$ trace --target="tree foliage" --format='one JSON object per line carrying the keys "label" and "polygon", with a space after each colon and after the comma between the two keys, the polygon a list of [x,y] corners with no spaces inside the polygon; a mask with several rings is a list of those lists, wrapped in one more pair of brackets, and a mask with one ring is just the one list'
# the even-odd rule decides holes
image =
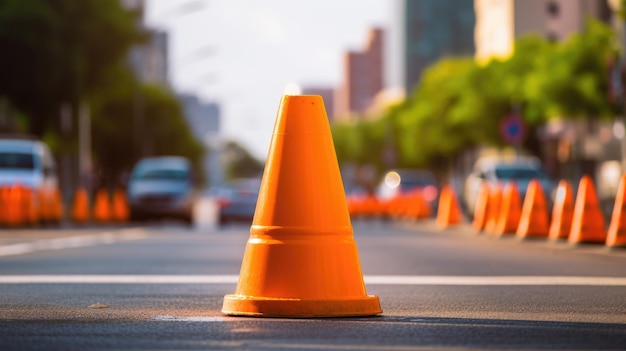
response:
{"label": "tree foliage", "polygon": [[[205,149],[192,135],[186,122],[180,103],[172,93],[159,86],[140,84],[129,71],[122,66],[110,71],[109,79],[102,85],[102,91],[91,100],[93,109],[93,150],[96,164],[107,171],[110,179],[131,168],[138,159],[147,154],[153,156],[169,155],[186,156],[190,159],[198,171],[202,171],[201,160]],[[141,108],[141,119],[137,113],[137,108]]]}
{"label": "tree foliage", "polygon": [[415,90],[401,105],[388,109],[379,122],[385,128],[375,127],[375,131],[386,130],[390,138],[381,139],[381,135],[364,132],[375,122],[365,121],[333,127],[334,138],[340,162],[380,165],[380,153],[373,152],[368,146],[385,144],[394,148],[397,157],[396,166],[445,168],[449,160],[469,148],[479,145],[504,145],[499,131],[502,120],[513,113],[519,112],[529,130],[528,136],[523,146],[533,153],[540,149],[534,130],[552,118],[596,118],[613,116],[617,108],[607,97],[608,86],[607,59],[614,50],[612,29],[596,20],[588,20],[585,30],[557,44],[538,36],[529,35],[516,40],[514,53],[509,59],[494,59],[484,65],[479,65],[471,58],[444,58],[425,70]]}
{"label": "tree foliage", "polygon": [[[75,156],[77,152],[77,111],[80,103],[88,103],[91,109],[93,158],[95,168],[109,185],[117,183],[120,174],[128,171],[141,156],[178,155],[189,157],[199,171],[204,148],[191,134],[185,120],[180,104],[172,92],[165,88],[141,83],[129,67],[128,52],[132,46],[144,43],[150,36],[139,25],[139,14],[126,10],[118,0],[0,0],[0,45],[3,49],[0,55],[0,98],[26,125],[25,131],[43,138],[58,153]],[[73,130],[60,132],[60,107],[69,103],[73,112]]]}
{"label": "tree foliage", "polygon": [[226,159],[226,175],[227,179],[245,178],[261,177],[264,169],[264,164],[255,158],[240,144],[234,141],[230,141],[225,143],[223,154]]}
{"label": "tree foliage", "polygon": [[0,45],[3,49],[0,58],[0,95],[9,99],[15,107],[30,117],[30,132],[40,136],[49,128],[58,126],[56,118],[61,104],[67,102],[77,105],[79,100],[95,91],[111,65],[115,65],[123,59],[129,47],[145,38],[136,25],[137,15],[126,11],[118,1],[100,0],[50,0],[46,1],[32,0],[0,0]]}

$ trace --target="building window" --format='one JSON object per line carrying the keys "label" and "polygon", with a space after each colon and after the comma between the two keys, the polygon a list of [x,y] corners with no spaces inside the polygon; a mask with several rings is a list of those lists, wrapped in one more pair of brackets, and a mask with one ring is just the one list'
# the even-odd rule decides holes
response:
{"label": "building window", "polygon": [[547,4],[547,10],[548,14],[552,17],[558,17],[560,9],[558,3],[554,1],[549,1]]}

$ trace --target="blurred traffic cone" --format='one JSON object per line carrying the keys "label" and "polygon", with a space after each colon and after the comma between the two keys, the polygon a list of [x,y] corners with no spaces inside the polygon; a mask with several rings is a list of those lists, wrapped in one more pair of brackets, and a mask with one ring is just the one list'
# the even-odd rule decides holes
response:
{"label": "blurred traffic cone", "polygon": [[472,226],[475,231],[480,231],[484,230],[487,222],[487,219],[490,196],[490,186],[486,183],[482,183],[475,206],[473,223]]}
{"label": "blurred traffic cone", "polygon": [[24,188],[19,184],[15,184],[10,187],[8,199],[7,218],[7,224],[10,226],[18,226],[24,223],[27,215],[25,204]]}
{"label": "blurred traffic cone", "polygon": [[514,181],[511,181],[504,186],[502,202],[495,230],[495,234],[501,235],[506,234],[515,233],[519,224],[521,213],[521,200],[518,188]]}
{"label": "blurred traffic cone", "polygon": [[97,191],[94,199],[93,214],[92,216],[94,220],[101,223],[105,223],[111,221],[112,217],[111,203],[108,191],[105,189],[101,189]]}
{"label": "blurred traffic cone", "polygon": [[113,211],[114,217],[117,222],[127,222],[129,215],[129,211],[125,192],[121,189],[116,189],[113,196]]}
{"label": "blurred traffic cone", "polygon": [[443,187],[441,191],[439,201],[436,221],[439,227],[445,228],[451,225],[457,224],[461,222],[461,211],[454,191],[451,186],[448,185]]}
{"label": "blurred traffic cone", "polygon": [[47,191],[46,190],[42,190],[38,192],[39,212],[39,217],[42,221],[46,222],[50,220],[51,214],[50,203],[50,198],[51,194]]}
{"label": "blurred traffic cone", "polygon": [[362,200],[362,209],[363,215],[370,218],[375,217],[380,215],[380,203],[378,199],[372,194],[367,194]]}
{"label": "blurred traffic cone", "polygon": [[559,183],[557,188],[555,201],[552,213],[552,217],[549,232],[549,236],[550,240],[565,239],[568,237],[571,230],[574,208],[574,201],[573,192],[569,182],[565,180],[561,180]]}
{"label": "blurred traffic cone", "polygon": [[89,198],[87,192],[84,188],[78,188],[75,193],[72,211],[72,218],[75,223],[84,223],[88,222],[90,218],[89,205]]}
{"label": "blurred traffic cone", "polygon": [[0,185],[0,225],[7,225],[8,223],[8,214],[10,203],[10,187],[6,185],[2,185],[1,187]]}
{"label": "blurred traffic cone", "polygon": [[605,221],[599,205],[598,199],[592,179],[588,175],[584,175],[580,181],[575,203],[572,225],[568,240],[571,244],[580,243],[606,243],[606,237]]}
{"label": "blurred traffic cone", "polygon": [[63,220],[65,216],[65,209],[59,188],[55,188],[52,193],[51,200],[50,216],[52,221],[59,222]]}
{"label": "blurred traffic cone", "polygon": [[363,278],[330,129],[322,98],[318,96],[284,96],[278,113],[249,239],[246,246],[236,293],[224,297],[222,312],[230,315],[296,317],[329,317],[373,315],[382,313],[378,297],[366,294]]}
{"label": "blurred traffic cone", "polygon": [[501,184],[497,184],[496,186],[491,189],[489,196],[489,200],[487,208],[487,218],[485,226],[485,232],[492,234],[495,234],[496,225],[498,220],[502,199],[503,192]]}
{"label": "blurred traffic cone", "polygon": [[420,188],[408,193],[406,199],[406,216],[410,219],[416,219],[418,220],[428,218],[430,217],[432,213],[430,207],[426,201]]}
{"label": "blurred traffic cone", "polygon": [[26,207],[27,215],[26,222],[31,224],[35,224],[39,223],[40,219],[40,214],[41,208],[40,210],[41,203],[39,202],[40,196],[35,190],[30,189],[26,189],[25,193],[26,201]]}
{"label": "blurred traffic cone", "polygon": [[616,196],[612,214],[612,216],[608,231],[606,242],[606,246],[622,246],[626,245],[626,209],[625,205],[626,189],[626,173],[621,179]]}
{"label": "blurred traffic cone", "polygon": [[516,234],[518,238],[535,237],[547,237],[549,230],[549,217],[546,199],[542,189],[541,184],[538,179],[533,179],[529,182],[523,203],[519,226],[518,226]]}

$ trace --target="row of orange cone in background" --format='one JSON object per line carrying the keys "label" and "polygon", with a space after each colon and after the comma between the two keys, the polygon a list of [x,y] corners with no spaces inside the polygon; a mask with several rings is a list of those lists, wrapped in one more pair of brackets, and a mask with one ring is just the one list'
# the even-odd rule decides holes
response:
{"label": "row of orange cone in background", "polygon": [[58,222],[64,217],[64,210],[60,194],[58,190],[47,192],[35,192],[31,189],[18,184],[0,187],[0,224],[12,227],[27,224],[34,224],[42,222]]}
{"label": "row of orange cone in background", "polygon": [[593,183],[589,176],[583,176],[580,181],[577,194],[575,199],[570,184],[564,180],[559,183],[551,218],[547,202],[539,181],[534,180],[529,183],[523,203],[517,187],[514,181],[503,186],[496,186],[492,188],[485,184],[481,189],[476,205],[472,226],[477,231],[482,231],[494,235],[502,235],[513,234],[520,238],[548,238],[552,240],[566,239],[571,243],[604,243],[608,246],[619,246],[626,245],[626,214],[624,206],[626,187],[626,175],[623,175],[616,198],[610,224],[607,232],[604,219]]}
{"label": "row of orange cone in background", "polygon": [[[60,223],[65,217],[65,207],[58,189],[51,191],[36,191],[18,184],[0,187],[0,225],[11,227],[15,227],[27,225],[34,225],[40,223]],[[86,223],[92,220],[100,223],[111,222],[124,222],[128,220],[129,212],[124,191],[117,189],[111,199],[106,190],[99,190],[95,195],[93,209],[89,204],[89,199],[85,189],[79,188],[75,194],[71,216],[72,221],[79,223]]]}
{"label": "row of orange cone in background", "polygon": [[376,196],[371,194],[360,196],[347,197],[347,201],[349,213],[353,217],[363,216],[367,217],[380,216],[387,216],[393,218],[422,219],[431,217],[432,213],[432,209],[425,199],[421,190],[417,189],[412,191],[400,194],[387,200],[381,201]]}
{"label": "row of orange cone in background", "polygon": [[89,199],[87,191],[83,188],[79,188],[75,193],[71,216],[74,223],[86,223],[92,220],[99,223],[116,222],[124,222],[128,221],[129,215],[129,211],[126,199],[126,195],[124,191],[120,189],[115,190],[111,198],[107,190],[103,189],[98,190],[95,195],[92,209],[89,205]]}
{"label": "row of orange cone in background", "polygon": [[[567,181],[562,180],[559,184],[551,218],[547,202],[539,181],[530,181],[523,203],[516,184],[511,182],[503,186],[490,187],[487,183],[482,186],[477,202],[472,225],[475,230],[497,235],[514,234],[520,238],[533,237],[555,239],[566,239],[572,243],[604,243],[608,246],[626,246],[626,175],[624,175],[619,187],[610,224],[607,232],[594,186],[590,176],[582,176],[575,200],[572,189]],[[397,218],[421,219],[430,217],[430,208],[419,191],[417,190],[407,194],[400,195],[387,201],[380,201],[373,195],[348,199],[349,210],[352,217],[384,215]],[[454,190],[449,186],[444,186],[441,192],[437,214],[437,223],[441,228],[460,223],[463,217]]]}

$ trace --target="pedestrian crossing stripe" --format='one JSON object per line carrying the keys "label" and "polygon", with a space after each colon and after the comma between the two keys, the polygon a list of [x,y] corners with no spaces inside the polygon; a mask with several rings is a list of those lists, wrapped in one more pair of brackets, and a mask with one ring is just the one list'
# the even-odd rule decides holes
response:
{"label": "pedestrian crossing stripe", "polygon": [[[449,286],[613,286],[622,287],[626,286],[626,277],[561,276],[434,276],[422,275],[418,276],[406,275],[364,275],[364,281],[366,285],[401,285],[418,286],[422,285]],[[149,275],[0,275],[0,284],[237,284],[239,275]]]}

